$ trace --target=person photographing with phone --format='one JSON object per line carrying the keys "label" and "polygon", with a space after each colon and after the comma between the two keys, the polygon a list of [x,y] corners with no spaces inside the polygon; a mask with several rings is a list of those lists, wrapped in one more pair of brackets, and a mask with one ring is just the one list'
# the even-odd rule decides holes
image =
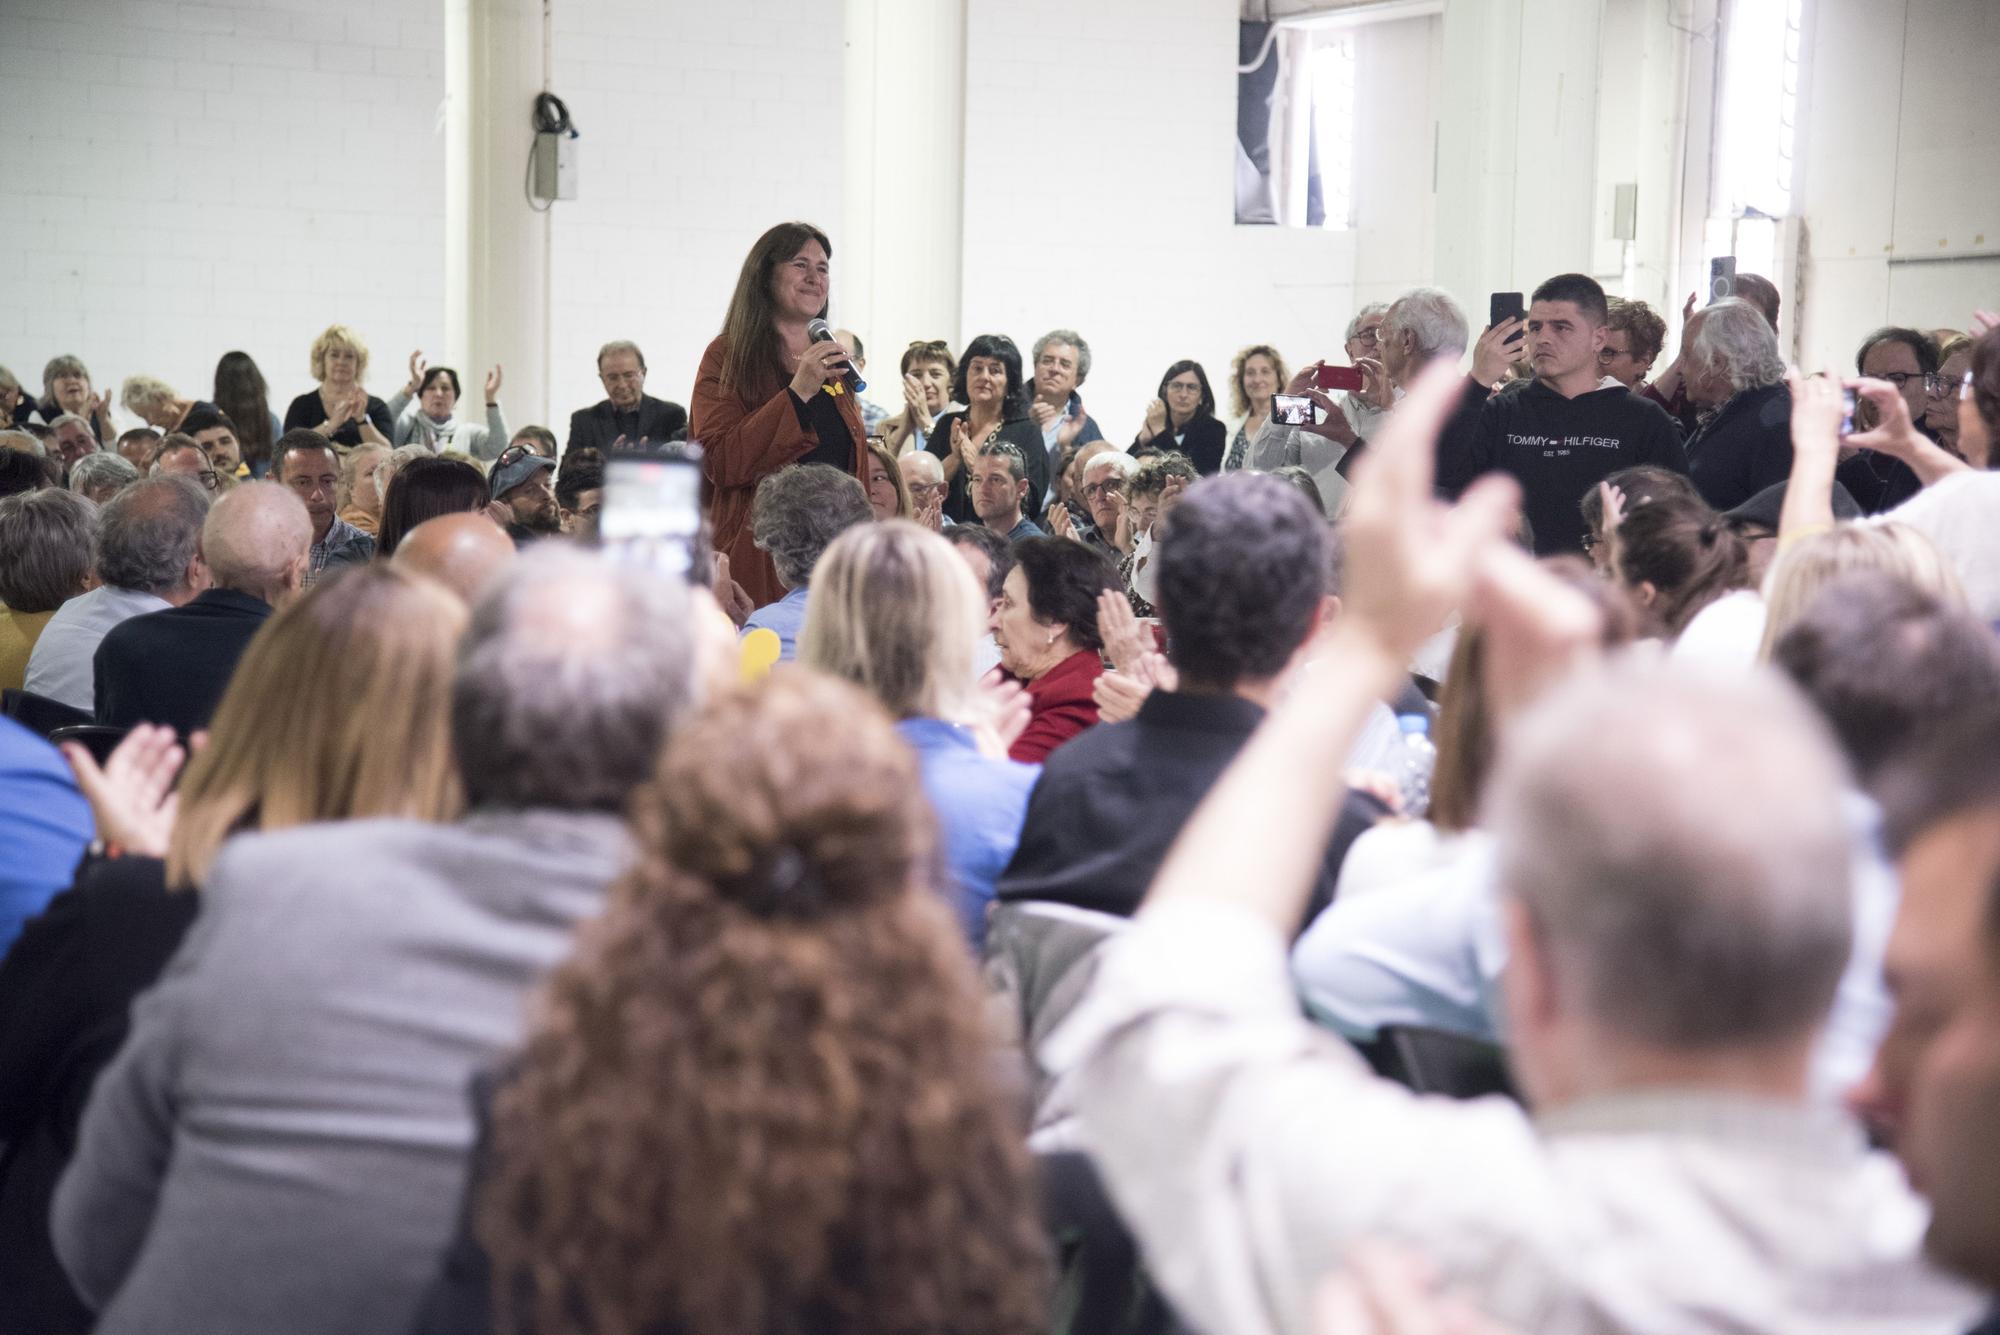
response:
{"label": "person photographing with phone", "polygon": [[858,399],[846,380],[853,375],[846,350],[829,336],[817,337],[810,326],[823,328],[830,287],[830,243],[824,232],[807,222],[786,222],[770,228],[757,240],[743,263],[722,331],[705,349],[693,391],[690,436],[702,446],[714,549],[729,558],[733,577],[758,607],[778,600],[785,592],[770,556],[755,545],[750,518],[757,487],[765,478],[794,463],[823,463],[854,476],[865,488],[865,436]]}
{"label": "person photographing with phone", "polygon": [[[1563,274],[1542,283],[1520,315],[1520,294],[1495,294],[1492,324],[1475,343],[1472,373],[1464,385],[1460,408],[1439,440],[1436,479],[1440,492],[1454,498],[1487,472],[1506,472],[1519,482],[1537,556],[1582,552],[1584,531],[1578,499],[1616,470],[1649,464],[1685,474],[1688,469],[1677,426],[1665,411],[1599,371],[1598,355],[1605,342],[1608,308],[1601,286],[1584,274]],[[1489,390],[1525,351],[1536,380],[1518,394],[1490,395]]]}

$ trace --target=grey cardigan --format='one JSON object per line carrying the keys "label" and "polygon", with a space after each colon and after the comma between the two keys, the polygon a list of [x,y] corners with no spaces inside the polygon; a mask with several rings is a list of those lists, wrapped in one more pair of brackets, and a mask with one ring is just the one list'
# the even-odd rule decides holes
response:
{"label": "grey cardigan", "polygon": [[400,1331],[409,1327],[453,1228],[474,1129],[466,1095],[470,1077],[519,1046],[528,989],[569,951],[577,922],[595,913],[631,849],[622,822],[610,815],[534,811],[476,814],[453,826],[386,819],[313,826],[230,841],[204,886],[202,912],[159,984],[135,1004],[129,1039],[95,1086],[51,1215],[56,1252],[85,1300],[101,1309],[100,1334],[195,1331],[210,1335]]}
{"label": "grey cardigan", "polygon": [[436,428],[423,417],[420,401],[403,389],[387,400],[387,407],[394,419],[392,445],[399,447],[414,442],[426,445],[434,452],[450,449],[461,451],[483,460],[497,459],[511,437],[502,409],[497,403],[487,407],[485,424],[451,419],[443,429]]}

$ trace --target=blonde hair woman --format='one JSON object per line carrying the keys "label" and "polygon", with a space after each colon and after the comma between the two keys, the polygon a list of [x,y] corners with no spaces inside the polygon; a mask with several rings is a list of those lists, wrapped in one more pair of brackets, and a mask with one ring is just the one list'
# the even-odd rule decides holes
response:
{"label": "blonde hair woman", "polygon": [[970,942],[980,944],[995,882],[1012,855],[1039,767],[1009,761],[1005,753],[1027,721],[1026,699],[1016,686],[1003,693],[981,686],[974,678],[974,650],[986,626],[987,600],[963,559],[943,539],[910,522],[893,521],[850,528],[834,540],[813,570],[798,662],[866,689],[896,717],[898,730],[919,756],[923,784],[943,831],[952,900]]}
{"label": "blonde hair woman", "polygon": [[1769,662],[1775,645],[1799,619],[1824,587],[1844,575],[1861,570],[1879,571],[1898,578],[1958,609],[1968,604],[1956,572],[1928,537],[1918,530],[1900,522],[1877,523],[1847,523],[1800,540],[1780,554],[1767,575],[1764,588],[1766,620],[1758,661]]}
{"label": "blonde hair woman", "polygon": [[364,443],[392,446],[393,418],[385,402],[362,388],[369,360],[367,347],[353,331],[338,324],[329,326],[312,344],[309,371],[320,387],[293,400],[284,416],[283,431],[310,428],[329,438],[336,446],[351,448]]}
{"label": "blonde hair woman", "polygon": [[[135,728],[101,770],[80,747],[67,748],[113,856],[87,863],[76,884],[27,927],[0,967],[0,1091],[0,1111],[9,1126],[10,1155],[0,1162],[0,1229],[15,1239],[47,1231],[53,1187],[74,1145],[87,1092],[124,1037],[129,1004],[155,981],[196,915],[199,886],[225,839],[238,832],[275,830],[307,823],[386,816],[438,821],[454,817],[462,801],[447,734],[455,653],[468,614],[444,588],[380,562],[329,579],[276,614],[253,640],[215,714],[208,742],[188,765],[177,795],[169,791],[184,756],[170,728]],[[90,1318],[47,1247],[0,1249],[0,1287],[37,1329],[82,1329]]]}

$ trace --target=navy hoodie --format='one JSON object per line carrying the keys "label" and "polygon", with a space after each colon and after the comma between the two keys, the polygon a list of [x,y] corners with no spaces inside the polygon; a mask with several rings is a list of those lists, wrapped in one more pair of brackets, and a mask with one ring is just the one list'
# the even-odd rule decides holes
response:
{"label": "navy hoodie", "polygon": [[1582,496],[1613,472],[1640,465],[1655,465],[1682,474],[1688,469],[1676,422],[1655,404],[1615,384],[1568,399],[1538,380],[1520,392],[1489,397],[1487,388],[1468,378],[1463,402],[1439,441],[1437,489],[1454,499],[1481,475],[1496,471],[1509,473],[1519,482],[1538,557],[1583,550]]}

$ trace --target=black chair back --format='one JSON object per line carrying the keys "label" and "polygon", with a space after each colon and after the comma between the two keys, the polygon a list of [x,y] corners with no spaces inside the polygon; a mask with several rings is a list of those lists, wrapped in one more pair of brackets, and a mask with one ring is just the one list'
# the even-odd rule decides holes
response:
{"label": "black chair back", "polygon": [[60,728],[94,723],[93,715],[54,699],[24,690],[8,689],[0,693],[0,711],[23,726],[45,738]]}
{"label": "black chair back", "polygon": [[1484,1040],[1444,1031],[1411,1026],[1383,1026],[1371,1057],[1378,1072],[1420,1093],[1434,1093],[1464,1100],[1497,1094],[1521,1101],[1506,1064],[1504,1049]]}

